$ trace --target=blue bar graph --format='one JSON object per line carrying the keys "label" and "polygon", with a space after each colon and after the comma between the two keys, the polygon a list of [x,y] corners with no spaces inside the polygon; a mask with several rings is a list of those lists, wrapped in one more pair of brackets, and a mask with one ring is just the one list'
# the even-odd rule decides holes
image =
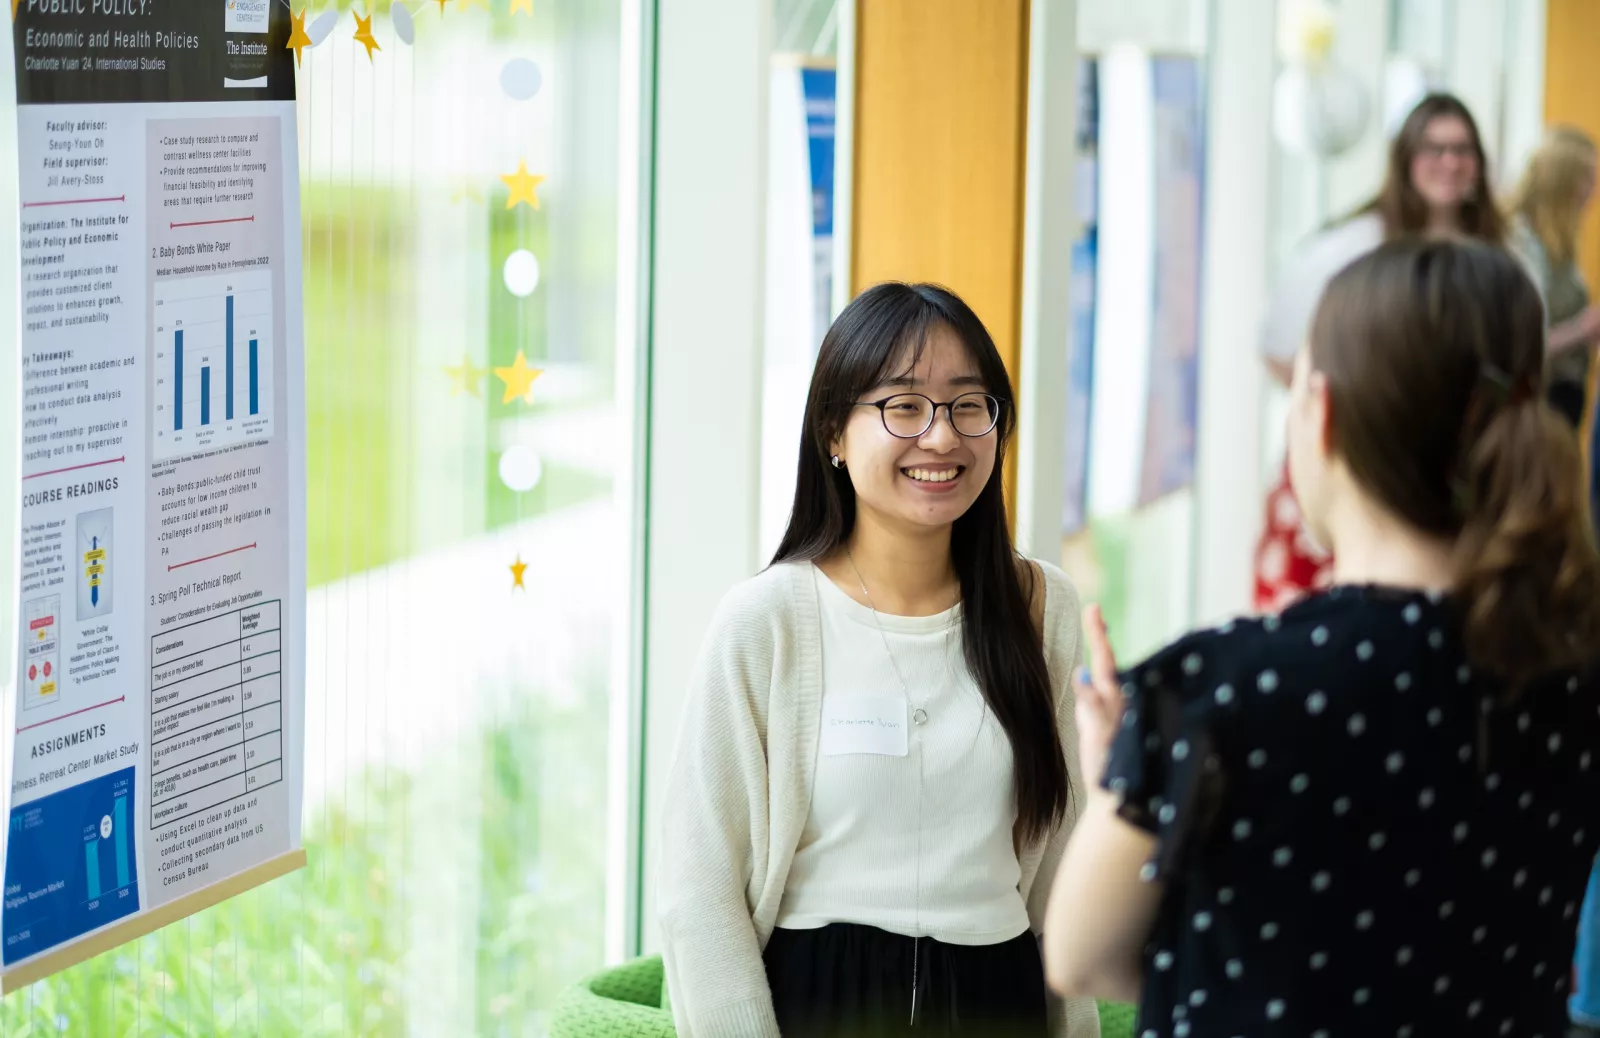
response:
{"label": "blue bar graph", "polygon": [[181,329],[174,332],[175,344],[174,377],[174,407],[173,426],[175,431],[181,431],[183,427],[183,373],[184,369],[183,354],[183,333]]}
{"label": "blue bar graph", "polygon": [[[159,280],[153,290],[147,335],[153,334],[155,375],[154,396],[144,403],[152,429],[150,461],[159,463],[196,452],[225,450],[239,443],[270,439],[276,418],[275,304],[275,281],[271,271],[255,270]],[[111,836],[103,835],[101,871],[107,889],[112,884]],[[139,836],[129,836],[130,848],[136,852]],[[77,848],[71,847],[72,861],[77,862]]]}
{"label": "blue bar graph", "polygon": [[116,859],[116,876],[118,890],[127,887],[130,881],[130,875],[126,827],[128,798],[124,795],[116,798],[114,802],[114,835]]}
{"label": "blue bar graph", "polygon": [[99,839],[90,839],[85,844],[85,849],[87,876],[87,888],[88,900],[97,900],[101,895],[101,891],[99,868]]}
{"label": "blue bar graph", "polygon": [[[3,823],[9,826],[10,839],[6,849],[5,884],[25,896],[12,896],[0,918],[0,955],[6,967],[140,911],[137,835],[134,831],[136,772],[130,767],[12,807]],[[126,835],[113,840],[112,824]],[[114,877],[121,885],[111,886]]]}
{"label": "blue bar graph", "polygon": [[233,317],[234,311],[234,297],[229,294],[226,298],[225,331],[225,419],[231,421],[234,416],[234,351],[233,347],[234,337]]}

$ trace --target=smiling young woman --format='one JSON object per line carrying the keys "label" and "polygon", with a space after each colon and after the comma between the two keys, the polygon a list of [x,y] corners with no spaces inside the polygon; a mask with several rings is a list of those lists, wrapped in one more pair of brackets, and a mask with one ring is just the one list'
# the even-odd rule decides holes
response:
{"label": "smiling young woman", "polygon": [[1011,385],[993,341],[969,307],[949,291],[930,285],[883,284],[867,290],[844,310],[821,345],[806,409],[791,522],[770,567],[726,597],[702,651],[668,788],[660,891],[663,948],[678,1032],[687,1036],[874,1036],[930,1027],[944,1034],[1087,1037],[1099,1033],[1093,1001],[1048,1004],[1038,946],[1047,889],[1081,799],[1071,677],[1079,646],[1076,591],[1059,568],[1019,557],[1009,539],[1000,472],[1016,418]]}

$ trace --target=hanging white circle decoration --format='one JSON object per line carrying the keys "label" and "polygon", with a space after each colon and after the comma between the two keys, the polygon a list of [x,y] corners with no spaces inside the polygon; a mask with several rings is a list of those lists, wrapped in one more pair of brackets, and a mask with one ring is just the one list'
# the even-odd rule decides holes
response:
{"label": "hanging white circle decoration", "polygon": [[390,17],[396,36],[408,46],[414,44],[415,34],[414,23],[410,12],[402,3],[396,2],[390,6]]}
{"label": "hanging white circle decoration", "polygon": [[1281,145],[1291,152],[1321,159],[1334,158],[1350,150],[1364,136],[1371,113],[1371,103],[1365,87],[1357,77],[1330,63],[1294,65],[1284,69],[1277,79],[1274,90],[1274,131]]}
{"label": "hanging white circle decoration", "polygon": [[306,31],[312,46],[320,45],[328,36],[336,24],[340,13],[338,9],[332,9],[324,12],[314,19]]}
{"label": "hanging white circle decoration", "polygon": [[510,98],[521,101],[528,100],[537,94],[542,85],[542,74],[539,64],[524,58],[514,58],[507,61],[501,69],[500,80],[502,90]]}
{"label": "hanging white circle decoration", "polygon": [[506,487],[514,492],[521,493],[526,492],[537,486],[542,477],[542,461],[534,451],[524,446],[516,445],[506,450],[501,456],[498,467],[499,476]]}
{"label": "hanging white circle decoration", "polygon": [[527,297],[537,288],[540,278],[540,267],[537,259],[531,251],[520,249],[510,253],[503,266],[503,279],[506,287],[514,296]]}

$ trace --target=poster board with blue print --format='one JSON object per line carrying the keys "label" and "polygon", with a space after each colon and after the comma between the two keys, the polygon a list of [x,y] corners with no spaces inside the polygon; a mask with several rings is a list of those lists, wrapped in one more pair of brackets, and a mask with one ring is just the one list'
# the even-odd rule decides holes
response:
{"label": "poster board with blue print", "polygon": [[767,558],[776,547],[788,519],[794,491],[795,463],[807,391],[816,353],[832,319],[834,254],[836,71],[832,60],[808,55],[781,54],[773,56],[769,95],[760,516],[760,552]]}
{"label": "poster board with blue print", "polygon": [[1080,231],[1072,246],[1069,291],[1070,323],[1066,394],[1062,534],[1070,537],[1086,525],[1090,466],[1095,339],[1096,278],[1098,242],[1097,198],[1098,76],[1096,59],[1087,56],[1078,61],[1078,107],[1074,207]]}
{"label": "poster board with blue print", "polygon": [[811,190],[813,277],[813,316],[812,339],[819,345],[831,322],[831,308],[833,275],[835,135],[837,74],[834,68],[813,66],[801,67],[800,72],[806,124],[808,169]]}
{"label": "poster board with blue print", "polygon": [[1152,57],[1152,137],[1154,225],[1152,315],[1143,454],[1138,501],[1143,506],[1193,483],[1196,461],[1205,135],[1202,63],[1194,57]]}
{"label": "poster board with blue print", "polygon": [[1077,215],[1082,229],[1073,246],[1070,297],[1072,337],[1067,376],[1063,535],[1081,531],[1091,515],[1121,515],[1193,485],[1196,461],[1205,126],[1203,61],[1189,56],[1153,56],[1137,48],[1125,47],[1080,61]]}

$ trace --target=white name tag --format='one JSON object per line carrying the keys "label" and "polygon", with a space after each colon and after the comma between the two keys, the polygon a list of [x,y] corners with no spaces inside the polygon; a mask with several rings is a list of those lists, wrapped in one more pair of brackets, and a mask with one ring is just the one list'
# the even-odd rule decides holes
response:
{"label": "white name tag", "polygon": [[856,754],[874,754],[904,757],[908,752],[907,705],[905,697],[831,696],[824,697],[822,712],[821,750],[825,756]]}

